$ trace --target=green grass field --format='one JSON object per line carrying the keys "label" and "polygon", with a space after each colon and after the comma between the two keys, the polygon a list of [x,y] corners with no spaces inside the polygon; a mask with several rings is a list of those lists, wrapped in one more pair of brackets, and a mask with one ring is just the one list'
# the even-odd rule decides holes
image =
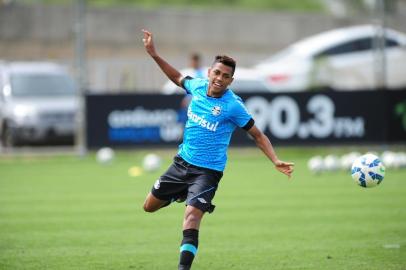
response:
{"label": "green grass field", "polygon": [[[256,149],[231,149],[229,157],[229,162],[214,201],[217,206],[213,214],[205,216],[201,227],[199,250],[193,270],[228,270],[307,269],[406,270],[406,170],[387,170],[385,179],[378,188],[364,189],[355,185],[348,172],[325,173],[314,177],[307,169],[306,164],[309,157],[317,153],[322,155],[330,151],[340,152],[344,149],[312,148],[279,148],[278,153],[281,159],[294,161],[296,165],[294,177],[290,180],[275,171],[268,160]],[[143,269],[148,270],[177,269],[184,205],[176,204],[152,214],[143,212],[141,207],[146,194],[162,171],[134,177],[128,175],[129,167],[140,164],[144,151],[118,152],[115,162],[109,166],[101,166],[94,161],[94,154],[82,159],[71,156],[43,157],[0,157],[0,269]],[[160,151],[167,166],[176,150]]]}

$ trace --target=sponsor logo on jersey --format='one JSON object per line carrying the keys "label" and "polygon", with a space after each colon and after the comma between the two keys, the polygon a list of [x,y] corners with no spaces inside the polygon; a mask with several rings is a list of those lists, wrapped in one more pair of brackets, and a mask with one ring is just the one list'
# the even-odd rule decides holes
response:
{"label": "sponsor logo on jersey", "polygon": [[218,126],[219,122],[217,122],[213,123],[208,121],[203,117],[199,116],[191,111],[190,107],[189,106],[187,115],[189,120],[195,123],[196,123],[202,127],[214,132],[215,132]]}

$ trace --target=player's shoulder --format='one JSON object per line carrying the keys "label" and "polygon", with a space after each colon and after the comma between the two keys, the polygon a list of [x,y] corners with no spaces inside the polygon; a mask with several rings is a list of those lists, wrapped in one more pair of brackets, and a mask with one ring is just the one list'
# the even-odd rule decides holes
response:
{"label": "player's shoulder", "polygon": [[193,92],[192,93],[199,90],[200,89],[205,89],[208,83],[207,79],[201,78],[193,78],[188,76],[184,78],[182,83],[185,89],[186,89]]}
{"label": "player's shoulder", "polygon": [[185,76],[185,80],[186,80],[190,81],[188,82],[194,85],[195,86],[202,86],[207,84],[208,82],[208,80],[204,78],[195,78],[187,76],[186,78]]}
{"label": "player's shoulder", "polygon": [[240,105],[243,101],[241,97],[236,94],[233,90],[229,89],[228,89],[226,93],[226,97],[227,101],[231,103],[231,104]]}
{"label": "player's shoulder", "polygon": [[232,91],[233,90],[228,89],[227,93],[227,107],[230,114],[234,116],[237,115],[239,115],[243,113],[247,113],[247,110],[244,103],[242,98]]}

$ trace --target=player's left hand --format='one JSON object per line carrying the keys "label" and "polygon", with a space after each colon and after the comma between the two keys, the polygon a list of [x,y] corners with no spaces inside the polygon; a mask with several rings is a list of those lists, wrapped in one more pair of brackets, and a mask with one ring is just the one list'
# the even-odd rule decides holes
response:
{"label": "player's left hand", "polygon": [[286,175],[290,178],[292,173],[293,173],[294,167],[294,163],[281,161],[282,160],[276,160],[278,161],[274,162],[275,168],[282,173]]}

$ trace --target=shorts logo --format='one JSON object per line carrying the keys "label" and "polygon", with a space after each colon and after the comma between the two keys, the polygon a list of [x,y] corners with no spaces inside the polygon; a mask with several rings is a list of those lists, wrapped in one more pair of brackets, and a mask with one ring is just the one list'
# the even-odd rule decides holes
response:
{"label": "shorts logo", "polygon": [[211,109],[213,110],[211,111],[214,116],[216,116],[220,115],[221,111],[221,107],[219,106],[215,106]]}
{"label": "shorts logo", "polygon": [[156,189],[159,189],[160,187],[160,179],[157,179],[154,185],[155,190]]}
{"label": "shorts logo", "polygon": [[208,203],[207,202],[204,198],[197,198],[198,201],[204,204]]}

